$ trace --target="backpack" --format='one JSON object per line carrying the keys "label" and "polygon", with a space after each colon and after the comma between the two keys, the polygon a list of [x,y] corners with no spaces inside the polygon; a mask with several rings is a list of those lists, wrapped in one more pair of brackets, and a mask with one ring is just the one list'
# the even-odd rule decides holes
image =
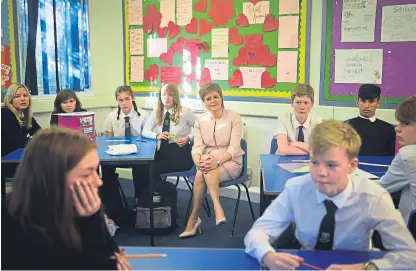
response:
{"label": "backpack", "polygon": [[[135,224],[136,232],[143,234],[164,235],[171,233],[176,226],[177,202],[177,191],[175,185],[166,181],[156,183],[153,195],[151,195],[148,187],[143,192],[138,200],[136,208],[136,220]],[[153,200],[153,208],[154,228],[150,230],[150,206]]]}

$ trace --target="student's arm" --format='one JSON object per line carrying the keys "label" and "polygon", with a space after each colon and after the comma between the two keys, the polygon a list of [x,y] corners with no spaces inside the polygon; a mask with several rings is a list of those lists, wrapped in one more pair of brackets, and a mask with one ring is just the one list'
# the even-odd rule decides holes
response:
{"label": "student's arm", "polygon": [[199,120],[196,120],[194,128],[194,144],[192,148],[192,158],[194,162],[194,164],[198,167],[199,162],[203,153],[203,151],[205,147],[205,145],[202,138],[202,134],[201,133]]}
{"label": "student's arm", "polygon": [[143,129],[142,136],[148,138],[156,139],[158,134],[154,132],[153,131],[153,130],[156,126],[156,110],[153,110],[153,111],[149,117],[147,119],[145,125]]}
{"label": "student's arm", "polygon": [[195,114],[192,110],[188,109],[187,112],[187,122],[188,124],[191,128],[191,133],[187,135],[189,137],[189,141],[193,141],[194,137],[194,128],[196,119],[196,115]]}
{"label": "student's arm", "polygon": [[293,213],[292,200],[286,187],[281,194],[271,203],[264,213],[254,224],[245,237],[244,241],[245,245],[245,251],[249,254],[257,259],[261,264],[263,259],[266,254],[274,252],[275,250],[271,245],[282,233],[288,226],[293,219]]}
{"label": "student's arm", "polygon": [[143,119],[141,127],[141,133],[143,133],[144,128],[147,121],[149,117],[149,115],[146,111],[142,110],[141,114],[143,117]]}
{"label": "student's arm", "polygon": [[409,174],[406,167],[400,152],[399,152],[393,160],[388,170],[385,175],[381,177],[379,184],[383,187],[389,192],[391,193],[399,191],[404,187],[409,184]]}
{"label": "student's arm", "polygon": [[295,146],[289,144],[287,135],[281,134],[277,134],[278,151],[280,155],[306,155],[309,153]]}
{"label": "student's arm", "polygon": [[382,259],[374,260],[373,261],[377,266],[379,270],[384,269],[414,269],[416,266],[416,245],[415,241],[408,230],[400,213],[396,210],[389,194],[385,192],[374,206],[372,213],[370,214],[375,223],[375,228],[380,234],[384,246],[388,252]]}
{"label": "student's arm", "polygon": [[289,146],[292,146],[302,150],[306,152],[307,153],[309,153],[309,144],[304,142],[294,141],[296,142],[291,142],[290,141]]}
{"label": "student's arm", "polygon": [[392,125],[389,129],[387,136],[386,146],[385,147],[385,151],[387,156],[394,156],[395,154],[396,140],[396,136],[395,129]]}
{"label": "student's arm", "polygon": [[113,133],[113,125],[111,119],[111,112],[107,117],[104,123],[105,135],[107,136],[111,136],[115,135]]}

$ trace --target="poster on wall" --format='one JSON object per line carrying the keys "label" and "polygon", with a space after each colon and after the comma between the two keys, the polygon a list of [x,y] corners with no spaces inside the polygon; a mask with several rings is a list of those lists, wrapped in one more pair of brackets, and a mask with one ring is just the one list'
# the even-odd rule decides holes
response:
{"label": "poster on wall", "polygon": [[368,1],[356,0],[344,0],[343,3],[342,15],[341,30],[341,42],[374,42],[375,25],[377,0]]}
{"label": "poster on wall", "polygon": [[347,49],[345,50],[335,50],[335,74],[334,83],[354,83],[363,84],[367,83],[372,84],[382,84],[382,78],[383,49]]}
{"label": "poster on wall", "polygon": [[406,5],[384,6],[383,5],[382,12],[381,42],[401,42],[416,41],[416,4],[410,4]]}

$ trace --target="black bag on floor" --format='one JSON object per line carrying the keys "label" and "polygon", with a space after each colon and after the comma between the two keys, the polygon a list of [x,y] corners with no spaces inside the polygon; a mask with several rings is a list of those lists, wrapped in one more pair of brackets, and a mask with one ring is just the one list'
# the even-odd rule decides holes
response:
{"label": "black bag on floor", "polygon": [[175,185],[166,181],[156,183],[153,195],[151,195],[148,186],[146,189],[141,195],[137,202],[137,206],[135,227],[137,232],[143,234],[151,234],[150,223],[150,205],[153,199],[153,209],[154,227],[152,230],[154,235],[165,235],[171,233],[176,226],[177,200],[177,191]]}

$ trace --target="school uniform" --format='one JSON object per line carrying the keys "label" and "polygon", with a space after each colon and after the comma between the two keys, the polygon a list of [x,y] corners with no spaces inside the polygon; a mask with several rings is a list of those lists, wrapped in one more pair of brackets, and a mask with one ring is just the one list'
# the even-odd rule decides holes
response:
{"label": "school uniform", "polygon": [[390,196],[386,190],[362,176],[351,175],[346,188],[337,196],[329,198],[317,190],[310,174],[289,179],[283,191],[271,204],[254,224],[252,228],[245,237],[246,252],[261,261],[264,255],[275,249],[270,245],[279,237],[292,221],[296,224],[296,237],[304,250],[339,250],[368,251],[370,247],[370,239],[375,229],[380,233],[384,246],[388,252],[382,259],[371,260],[380,269],[414,269],[416,265],[416,244],[399,213],[395,210]]}
{"label": "school uniform", "polygon": [[361,156],[394,156],[395,150],[395,145],[396,135],[395,130],[393,125],[384,121],[378,119],[374,116],[370,118],[366,118],[361,116],[355,118],[347,120],[347,121],[357,132],[360,135],[362,142],[359,154]]}
{"label": "school uniform", "polygon": [[[14,113],[7,107],[1,107],[1,158],[8,154],[20,148],[24,148],[28,142],[31,136],[33,136],[41,128],[33,116],[32,123],[31,127],[27,128],[20,125]],[[1,190],[2,195],[6,194],[5,193],[5,178],[10,178],[14,177],[17,168],[17,164],[3,164],[1,167],[1,179],[2,183]]]}
{"label": "school uniform", "polygon": [[[122,204],[118,186],[116,168],[132,168],[133,181],[135,188],[135,198],[138,198],[149,182],[149,174],[148,165],[144,164],[140,165],[130,165],[108,166],[101,166],[103,184],[100,188],[100,195],[106,208],[106,213],[110,218],[114,219],[117,224],[123,223],[124,216],[121,214]],[[136,108],[140,115],[140,117],[133,107],[131,110],[126,116],[121,109],[118,117],[118,108],[110,113],[104,123],[104,128],[106,132],[112,132],[113,136],[125,136],[127,130],[131,136],[141,136],[144,125],[148,116],[147,112],[140,108]],[[126,131],[126,123],[128,128]]]}
{"label": "school uniform", "polygon": [[[50,120],[50,127],[57,126],[58,124],[58,115],[55,114],[65,113],[67,112],[63,112],[55,111],[53,112],[52,112]],[[82,109],[79,111],[74,111],[74,113],[77,112],[85,112],[88,110]]]}
{"label": "school uniform", "polygon": [[411,211],[416,209],[416,145],[409,145],[401,148],[395,157],[385,175],[380,180],[379,184],[391,193],[402,190],[399,205],[399,209],[406,223],[408,222]]}
{"label": "school uniform", "polygon": [[220,182],[238,178],[241,174],[243,163],[243,156],[245,152],[241,149],[242,127],[241,118],[238,113],[227,109],[223,109],[223,114],[219,120],[214,120],[212,116],[209,112],[202,114],[195,123],[195,136],[194,145],[192,151],[192,155],[200,154],[198,155],[210,154],[215,157],[220,158],[226,152],[230,154],[232,158],[219,167],[219,180]]}
{"label": "school uniform", "polygon": [[[280,134],[281,135],[287,135],[288,142],[292,142],[299,141],[307,143],[309,142],[309,136],[314,126],[322,122],[322,118],[312,115],[310,112],[304,124],[300,124],[296,117],[295,112],[291,111],[282,116],[278,118],[278,122],[276,136]],[[277,150],[276,154],[279,154],[279,150]]]}
{"label": "school uniform", "polygon": [[[114,242],[109,233],[104,222],[103,215],[100,211],[88,217],[79,217],[75,218],[75,224],[79,233],[82,244],[82,248],[78,250],[71,248],[60,242],[54,242],[50,232],[38,232],[31,229],[24,229],[19,221],[12,219],[7,210],[2,207],[2,247],[8,249],[2,249],[2,269],[12,270],[105,270],[103,269],[113,270],[117,269],[117,261],[111,258],[115,253],[119,251],[118,245]],[[49,236],[53,240],[48,240]]]}
{"label": "school uniform", "polygon": [[[185,136],[189,136],[190,142],[194,139],[193,133],[193,129],[196,117],[192,110],[183,106],[180,114],[179,121],[176,125],[172,118],[174,113],[174,109],[164,110],[162,124],[158,125],[156,121],[157,117],[156,115],[157,111],[155,108],[147,120],[143,130],[143,136],[149,138],[155,139],[158,135],[165,131],[166,131],[173,135],[178,139]],[[156,180],[160,180],[159,175],[164,173],[185,171],[190,170],[193,166],[193,162],[191,154],[191,145],[187,144],[181,147],[171,140],[159,140],[158,145],[158,149],[155,156],[154,168],[155,178]]]}

